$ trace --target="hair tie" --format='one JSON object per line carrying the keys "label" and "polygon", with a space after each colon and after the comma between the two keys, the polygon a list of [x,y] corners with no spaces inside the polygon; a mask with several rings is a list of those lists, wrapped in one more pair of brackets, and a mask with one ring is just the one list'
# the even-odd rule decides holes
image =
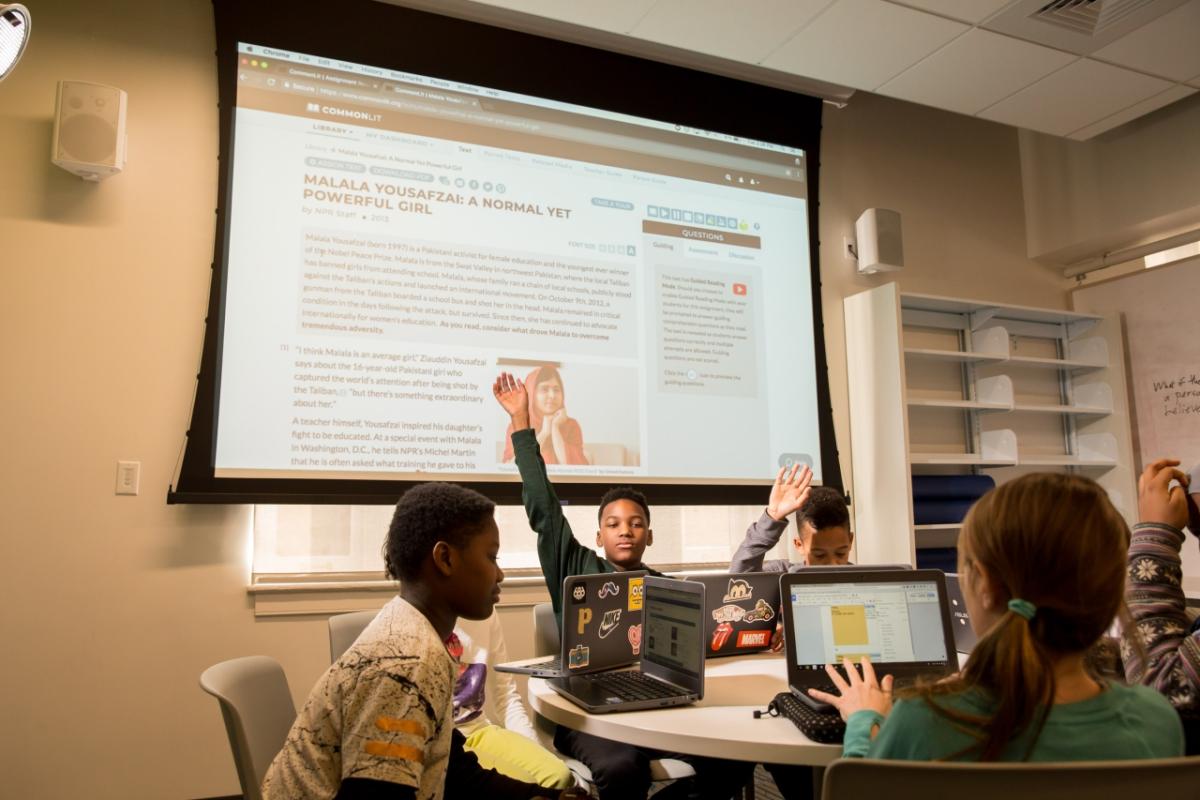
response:
{"label": "hair tie", "polygon": [[1007,606],[1009,610],[1022,617],[1028,621],[1033,619],[1037,611],[1037,606],[1029,601],[1017,598],[1013,598],[1008,601]]}

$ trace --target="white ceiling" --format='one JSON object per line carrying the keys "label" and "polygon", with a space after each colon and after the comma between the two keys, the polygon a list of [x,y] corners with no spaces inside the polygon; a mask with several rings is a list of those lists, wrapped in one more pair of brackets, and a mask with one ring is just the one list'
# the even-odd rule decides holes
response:
{"label": "white ceiling", "polygon": [[1097,0],[1081,3],[1084,9],[1100,9],[1104,3],[1127,3],[1136,7],[1125,22],[1091,38],[1028,17],[1048,0],[659,0],[477,0],[473,2],[435,3],[387,0],[437,10],[451,6],[491,10],[475,17],[541,33],[557,32],[556,25],[575,28],[575,40],[587,40],[589,30],[595,33],[594,43],[654,57],[666,52],[698,54],[747,68],[740,75],[754,79],[756,72],[828,83],[824,95],[846,97],[848,87],[1083,141],[1200,90],[1200,0],[1151,0],[1139,9],[1135,0]]}

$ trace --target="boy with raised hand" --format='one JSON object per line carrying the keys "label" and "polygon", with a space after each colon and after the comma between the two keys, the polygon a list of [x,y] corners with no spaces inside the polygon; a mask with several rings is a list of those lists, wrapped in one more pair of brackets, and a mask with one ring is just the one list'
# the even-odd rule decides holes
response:
{"label": "boy with raised hand", "polygon": [[[847,504],[839,491],[828,487],[810,487],[812,472],[807,465],[796,464],[789,470],[785,467],[780,469],[772,489],[767,507],[760,518],[749,526],[742,543],[731,560],[730,572],[797,572],[810,565],[848,565],[854,538],[850,528]],[[796,512],[797,533],[792,542],[802,558],[797,562],[781,559],[764,562],[764,555],[777,544],[787,526],[787,517]]]}
{"label": "boy with raised hand", "polygon": [[[399,594],[384,607],[359,638],[319,679],[266,775],[262,789],[264,800],[307,798],[350,800],[382,797],[415,800],[477,797],[525,799],[545,796],[547,790],[482,769],[474,755],[463,750],[463,736],[454,730],[453,703],[457,667],[448,650],[457,618],[482,619],[491,615],[504,576],[498,565],[499,533],[493,517],[494,504],[478,493],[453,484],[426,483],[409,490],[397,503],[384,551],[387,576],[402,581]],[[554,796],[575,797],[574,789]]]}
{"label": "boy with raised hand", "polygon": [[[561,628],[561,594],[563,581],[566,576],[622,571],[643,570],[661,576],[642,562],[643,553],[653,540],[648,505],[643,494],[629,487],[612,489],[604,495],[599,506],[596,544],[604,549],[604,559],[576,540],[548,477],[535,434],[529,424],[527,390],[521,381],[503,372],[495,380],[492,393],[511,419],[513,458],[521,475],[523,500],[531,528],[537,533],[539,558],[554,609]],[[696,772],[694,779],[678,781],[655,794],[656,799],[703,798],[707,800],[727,800],[752,778],[753,764],[656,751],[598,737],[558,726],[553,743],[559,751],[584,763],[591,771],[601,800],[636,800],[646,797],[650,784],[649,766],[651,759],[670,757],[688,762]]]}

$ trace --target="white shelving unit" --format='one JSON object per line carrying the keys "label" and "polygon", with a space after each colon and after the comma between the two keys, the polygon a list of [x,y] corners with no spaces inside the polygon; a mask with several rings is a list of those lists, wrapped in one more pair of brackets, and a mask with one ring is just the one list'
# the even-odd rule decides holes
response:
{"label": "white shelving unit", "polygon": [[1028,471],[1058,470],[1085,473],[1105,486],[1117,507],[1131,520],[1135,500],[1132,452],[1120,323],[1094,315],[899,292],[894,282],[849,297],[844,300],[849,385],[857,557],[860,564],[914,562],[917,548],[954,546],[960,524],[913,525],[911,474],[991,474],[998,483]]}

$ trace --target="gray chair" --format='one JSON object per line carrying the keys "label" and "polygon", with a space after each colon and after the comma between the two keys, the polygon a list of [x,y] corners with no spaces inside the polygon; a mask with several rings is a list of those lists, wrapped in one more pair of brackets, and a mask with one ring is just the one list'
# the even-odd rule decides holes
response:
{"label": "gray chair", "polygon": [[[555,655],[561,652],[561,640],[558,626],[551,603],[537,603],[533,608],[534,638],[535,656]],[[653,782],[669,781],[694,776],[695,772],[689,763],[676,759],[651,759],[650,764],[650,777]],[[589,789],[594,786],[591,773],[587,766],[572,758],[563,758],[569,768],[578,776],[585,781]],[[540,728],[552,736],[554,724],[535,713],[536,722]]]}
{"label": "gray chair", "polygon": [[378,614],[377,609],[333,615],[328,618],[330,653],[330,663],[335,662],[354,642],[366,627]]}
{"label": "gray chair", "polygon": [[282,748],[296,716],[296,711],[283,669],[275,659],[264,656],[252,656],[221,662],[206,669],[200,677],[200,686],[219,701],[244,798],[248,800],[261,800],[260,787],[270,763]]}
{"label": "gray chair", "polygon": [[860,800],[865,797],[885,797],[889,800],[928,800],[932,797],[968,797],[972,800],[1057,800],[1068,797],[1083,797],[1089,800],[1127,800],[1131,797],[1178,798],[1195,796],[1200,783],[1200,756],[1191,758],[1055,763],[966,763],[889,761],[870,759],[844,759],[833,762],[825,771],[821,800]]}

